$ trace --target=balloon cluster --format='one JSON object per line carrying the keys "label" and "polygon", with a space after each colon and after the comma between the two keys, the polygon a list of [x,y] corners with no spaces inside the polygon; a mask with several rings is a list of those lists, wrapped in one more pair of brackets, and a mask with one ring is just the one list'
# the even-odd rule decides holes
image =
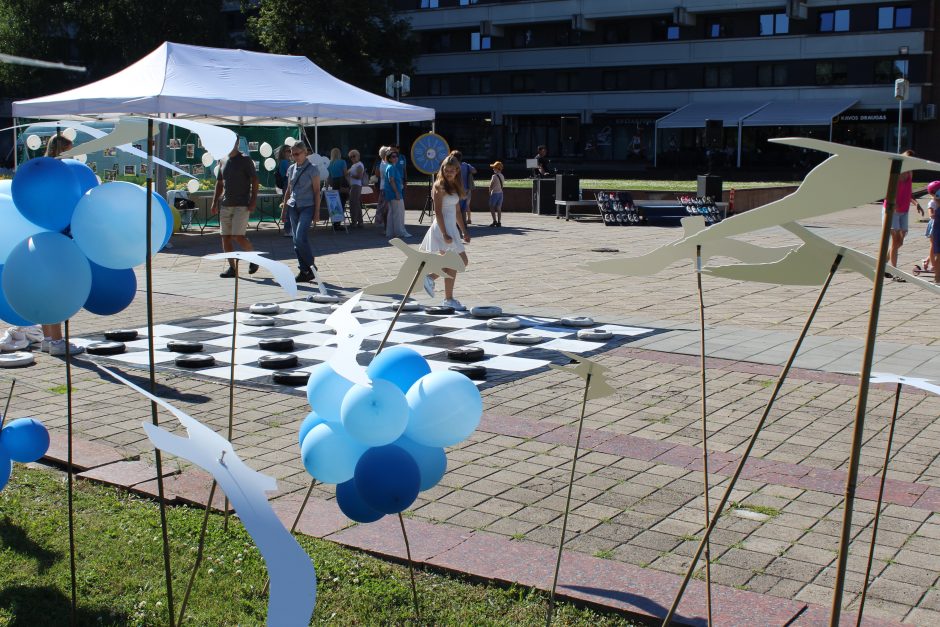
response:
{"label": "balloon cluster", "polygon": [[[77,160],[40,157],[28,161],[19,167],[11,182],[0,181],[0,288],[0,319],[17,326],[58,323],[71,317],[82,308],[99,315],[110,315],[125,309],[133,299],[137,288],[133,267],[144,262],[146,257],[146,189],[128,182],[114,182],[101,185],[92,169]],[[154,193],[154,209],[151,224],[153,254],[163,248],[169,239],[173,217],[170,207],[162,197]]]}
{"label": "balloon cluster", "polygon": [[37,461],[43,457],[49,448],[50,440],[49,434],[45,426],[39,421],[33,418],[22,418],[7,423],[0,431],[0,491],[6,486],[12,471],[12,461],[28,463]]}
{"label": "balloon cluster", "polygon": [[460,443],[476,429],[482,415],[482,398],[476,385],[464,375],[449,371],[432,372],[426,360],[413,349],[396,345],[377,355],[366,370],[372,387],[352,383],[340,375],[326,362],[312,370],[307,389],[308,400],[313,410],[302,422],[299,433],[302,461],[308,472],[322,483],[336,483],[337,503],[346,516],[357,522],[367,523],[404,510],[414,502],[419,492],[433,487],[444,475],[447,463],[444,447]]}

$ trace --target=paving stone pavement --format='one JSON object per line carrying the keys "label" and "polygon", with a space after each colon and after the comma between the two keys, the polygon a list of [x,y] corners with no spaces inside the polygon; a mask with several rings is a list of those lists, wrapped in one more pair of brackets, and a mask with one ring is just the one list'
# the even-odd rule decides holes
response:
{"label": "paving stone pavement", "polygon": [[[579,264],[612,255],[590,250],[606,246],[634,256],[681,236],[671,228],[613,228],[525,214],[506,214],[503,228],[473,227],[469,271],[458,279],[457,296],[466,304],[499,304],[508,312],[558,316],[587,314],[603,322],[650,326],[667,331],[600,355],[618,394],[588,404],[569,528],[568,550],[661,573],[684,573],[703,527],[697,297],[690,264],[677,264],[654,277],[633,279],[586,273]],[[837,275],[795,370],[783,389],[732,499],[735,507],[719,521],[711,546],[713,581],[723,586],[824,606],[830,601],[857,382],[847,374],[859,369],[872,285],[865,279],[849,273]],[[483,391],[486,416],[479,430],[466,442],[450,450],[448,473],[438,486],[422,494],[409,514],[413,519],[454,529],[494,534],[515,542],[551,546],[558,541],[581,393],[578,379],[549,370]],[[708,356],[708,440],[712,505],[718,501],[818,289],[742,283],[705,277]],[[901,404],[866,616],[914,624],[940,624],[938,577],[940,526],[940,399],[906,388]],[[299,461],[295,429],[308,410],[303,398],[236,386],[234,444],[248,464],[279,479],[279,498],[293,498],[310,482]],[[218,235],[175,235],[174,249],[156,256],[153,273],[155,322],[231,310],[233,281],[217,278],[222,266],[201,257],[218,249]],[[130,459],[150,460],[153,453],[139,424],[150,419],[150,406],[83,358],[73,361],[74,423],[78,437],[118,448]],[[936,297],[907,283],[886,285],[875,369],[940,378],[940,342],[931,313]],[[321,228],[312,235],[320,273],[332,286],[349,291],[389,277],[402,258],[374,228],[338,234]],[[894,391],[876,385],[870,398],[846,594],[847,609],[856,609],[871,532],[878,476],[884,453]],[[58,433],[67,426],[63,360],[42,355],[31,369],[0,372],[0,382],[18,376],[11,416],[37,415]],[[228,386],[160,372],[157,393],[222,433],[228,422]],[[879,207],[870,205],[812,221],[827,238],[873,254],[879,230]],[[108,319],[80,313],[69,326],[75,336],[146,323],[143,293],[127,311]],[[287,299],[263,270],[240,283],[240,303]],[[257,248],[293,265],[289,240],[269,225],[250,234]],[[901,255],[905,268],[922,259],[926,245],[916,224]],[[743,238],[765,246],[795,242],[778,228]],[[412,244],[425,232],[409,211]],[[318,486],[313,493],[321,501],[332,500],[332,489]],[[129,369],[122,373],[140,384],[146,371]],[[161,414],[160,421],[172,427],[172,416]]]}

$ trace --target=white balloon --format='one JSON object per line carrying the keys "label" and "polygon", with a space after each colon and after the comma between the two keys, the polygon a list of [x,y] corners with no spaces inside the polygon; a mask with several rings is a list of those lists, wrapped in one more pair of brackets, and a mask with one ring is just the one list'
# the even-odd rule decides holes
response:
{"label": "white balloon", "polygon": [[330,160],[327,157],[314,153],[308,156],[308,161],[318,168],[319,176],[324,182],[329,176],[329,172],[328,168]]}
{"label": "white balloon", "polygon": [[63,136],[70,141],[74,141],[77,136],[77,131],[73,128],[70,127],[65,129],[62,133]]}
{"label": "white balloon", "polygon": [[79,154],[81,155],[76,155],[72,157],[72,158],[81,163],[86,163],[87,161],[87,155],[83,154]]}
{"label": "white balloon", "polygon": [[273,153],[273,148],[269,143],[265,142],[259,146],[259,152],[262,157],[270,157]]}
{"label": "white balloon", "polygon": [[220,166],[217,164],[213,170],[213,173],[216,178],[218,178],[220,171]]}
{"label": "white balloon", "polygon": [[40,137],[34,134],[30,135],[26,138],[26,146],[32,150],[36,150],[40,148],[42,144]]}
{"label": "white balloon", "polygon": [[273,171],[277,167],[277,163],[275,159],[268,157],[264,162],[264,166],[267,171]]}
{"label": "white balloon", "polygon": [[210,167],[214,160],[212,156],[209,152],[204,152],[201,158],[202,164],[206,167]]}
{"label": "white balloon", "polygon": [[283,143],[287,146],[291,147],[295,144],[297,140],[294,138],[290,136],[286,137]]}
{"label": "white balloon", "polygon": [[195,179],[192,179],[187,182],[187,189],[190,193],[194,193],[198,191],[200,186],[199,181]]}

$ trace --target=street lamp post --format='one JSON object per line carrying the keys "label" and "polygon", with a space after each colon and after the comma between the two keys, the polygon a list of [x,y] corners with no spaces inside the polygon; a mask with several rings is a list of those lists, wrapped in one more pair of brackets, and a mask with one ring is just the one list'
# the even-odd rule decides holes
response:
{"label": "street lamp post", "polygon": [[[902,77],[896,80],[894,91],[895,97],[898,102],[898,120],[897,143],[897,153],[901,153],[901,143],[903,120],[903,102],[908,98],[909,92],[909,82],[906,78],[906,67],[902,64],[900,68]],[[901,46],[898,51],[900,56],[906,57],[909,50],[908,46]]]}
{"label": "street lamp post", "polygon": [[[387,95],[396,99],[396,101],[400,101],[403,96],[407,96],[410,92],[410,83],[411,79],[408,75],[402,74],[397,80],[394,74],[391,74],[386,77],[385,86]],[[400,145],[399,128],[399,123],[396,122],[396,145]]]}

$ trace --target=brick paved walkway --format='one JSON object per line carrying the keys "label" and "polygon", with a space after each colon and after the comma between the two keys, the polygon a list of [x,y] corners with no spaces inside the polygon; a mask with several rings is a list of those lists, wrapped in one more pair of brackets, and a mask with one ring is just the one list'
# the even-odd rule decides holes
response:
{"label": "brick paved walkway", "polygon": [[[677,229],[631,229],[565,222],[539,216],[508,214],[503,229],[474,228],[469,271],[458,280],[457,296],[467,304],[498,304],[509,310],[545,315],[591,315],[600,321],[651,326],[668,330],[602,355],[618,395],[590,402],[569,530],[579,533],[567,546],[573,555],[630,567],[654,577],[684,572],[702,529],[696,296],[689,267],[674,266],[653,279],[633,279],[585,274],[577,264],[607,254],[590,249],[609,246],[634,255],[680,236]],[[830,598],[857,381],[847,374],[858,368],[871,284],[855,274],[837,276],[800,361],[784,388],[734,496],[735,508],[720,521],[712,542],[713,580],[729,591],[748,591],[809,605],[799,625],[823,621]],[[484,391],[485,420],[472,439],[450,451],[448,475],[412,507],[411,520],[446,533],[481,534],[536,551],[557,542],[580,397],[578,381],[551,370]],[[709,333],[709,448],[712,452],[712,503],[720,496],[817,289],[705,280]],[[902,397],[889,485],[866,616],[915,624],[940,624],[937,561],[940,557],[940,431],[936,423],[940,399],[907,389]],[[279,479],[279,497],[289,504],[308,483],[296,449],[296,427],[307,411],[304,398],[236,387],[235,445],[246,462]],[[174,236],[175,249],[155,259],[156,322],[228,310],[233,283],[218,278],[219,264],[200,257],[217,250],[217,235]],[[90,363],[78,360],[74,367],[75,425],[81,437],[147,462],[153,455],[139,423],[149,418],[149,405],[106,377]],[[909,284],[887,285],[876,369],[940,378],[940,341],[931,316],[932,298]],[[387,277],[401,258],[372,228],[345,234],[318,230],[313,237],[322,276],[333,285],[352,290]],[[59,433],[65,426],[64,370],[61,360],[43,356],[29,370],[0,372],[0,383],[16,373],[19,379],[11,416],[38,415]],[[220,431],[228,421],[227,386],[161,373],[158,393]],[[816,221],[827,237],[872,253],[878,230],[878,207],[871,205]],[[874,506],[871,478],[860,484],[846,599],[850,611],[856,607]],[[883,456],[893,392],[876,386],[870,400],[861,473],[877,475]],[[112,328],[145,324],[143,297],[127,311],[109,320],[81,313],[70,326],[75,336]],[[242,303],[287,298],[262,273],[241,283]],[[292,264],[289,241],[270,228],[252,234],[256,247]],[[905,267],[922,258],[925,245],[916,226],[900,256]],[[147,492],[147,467],[123,466],[123,480]],[[765,231],[748,239],[771,246],[792,242],[782,231]],[[185,474],[176,479],[179,492],[190,492],[200,481]],[[317,507],[331,507],[332,490],[316,488]],[[125,370],[130,377],[142,380],[143,370]],[[425,230],[414,223],[408,228],[418,236]]]}

